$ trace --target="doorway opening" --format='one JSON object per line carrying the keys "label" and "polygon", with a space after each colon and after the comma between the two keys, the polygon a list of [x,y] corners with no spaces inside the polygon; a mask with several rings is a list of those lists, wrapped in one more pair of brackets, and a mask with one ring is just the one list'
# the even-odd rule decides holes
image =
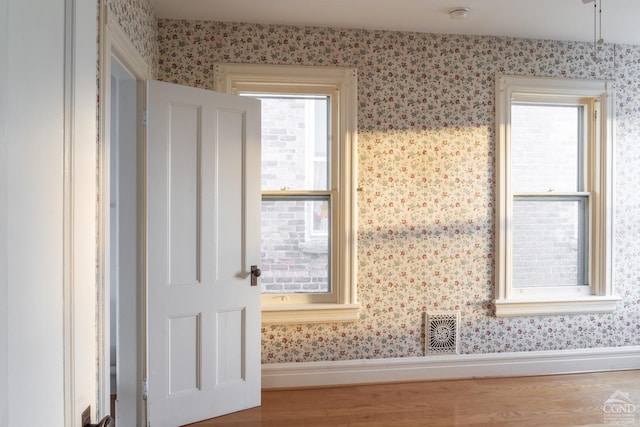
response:
{"label": "doorway opening", "polygon": [[137,80],[115,58],[111,58],[110,93],[109,172],[109,255],[108,269],[109,287],[110,346],[109,350],[111,414],[120,425],[135,425],[140,413],[142,358],[142,322],[138,312],[142,300],[140,262],[140,199],[138,177],[138,118]]}

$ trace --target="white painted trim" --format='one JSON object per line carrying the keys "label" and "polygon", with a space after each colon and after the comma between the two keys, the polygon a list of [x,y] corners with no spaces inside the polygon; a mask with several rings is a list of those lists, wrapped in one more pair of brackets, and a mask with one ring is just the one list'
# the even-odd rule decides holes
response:
{"label": "white painted trim", "polygon": [[104,154],[109,150],[109,145],[104,141],[109,141],[110,135],[110,112],[109,95],[111,90],[110,85],[110,74],[111,42],[107,25],[108,6],[105,4],[100,11],[100,36],[99,58],[100,70],[99,79],[100,83],[99,92],[99,126],[98,193],[97,256],[97,281],[97,334],[98,338],[97,371],[97,391],[98,395],[96,412],[98,417],[110,412],[110,304],[109,249],[109,213],[105,204],[104,197],[109,194],[109,165],[108,156]]}
{"label": "white painted trim", "polygon": [[64,425],[71,427],[80,426],[80,413],[89,406],[95,410],[96,394],[95,361],[96,357],[95,296],[95,213],[96,115],[95,80],[96,52],[95,37],[97,28],[95,3],[89,3],[76,0],[64,0],[64,47],[62,129],[62,230],[62,325]]}
{"label": "white painted trim", "polygon": [[[613,239],[613,214],[611,210],[613,193],[614,99],[614,85],[612,81],[520,76],[496,76],[495,86],[496,158],[496,209],[495,216],[496,226],[495,298],[492,303],[497,317],[549,315],[580,313],[607,313],[615,310],[620,299],[613,295],[613,272],[612,259]],[[585,105],[589,113],[595,116],[587,131],[589,141],[586,156],[588,161],[586,190],[590,195],[590,214],[589,237],[590,245],[588,282],[591,296],[580,296],[573,298],[566,296],[555,297],[552,293],[538,288],[516,293],[511,286],[512,265],[511,216],[513,196],[510,186],[511,105],[514,100],[534,100],[555,99],[577,103],[577,98],[591,98]]]}
{"label": "white painted trim", "polygon": [[7,163],[7,149],[8,143],[7,132],[8,94],[9,90],[8,77],[8,42],[9,36],[8,23],[9,8],[7,0],[0,0],[0,283],[6,284],[0,287],[0,425],[8,425],[9,419],[8,348],[8,281],[7,258],[8,254],[7,231],[8,214],[7,209],[7,186],[8,182]]}
{"label": "white painted trim", "polygon": [[[313,84],[334,86],[338,84],[344,84],[355,85],[357,81],[357,68],[321,66],[301,66],[279,65],[221,63],[214,66],[213,82],[215,90],[234,94],[234,89],[239,85],[263,83],[267,82],[286,86],[297,85],[309,86]],[[348,90],[353,90],[354,88],[349,87]]]}
{"label": "white painted trim", "polygon": [[76,426],[75,363],[75,336],[74,325],[75,321],[74,290],[74,191],[73,172],[75,136],[74,128],[75,102],[75,34],[75,0],[65,0],[64,39],[64,96],[63,119],[64,126],[63,145],[63,260],[63,342],[64,424],[71,427]]}
{"label": "white painted trim", "polygon": [[108,41],[111,47],[109,57],[114,56],[133,76],[140,76],[141,80],[146,80],[150,79],[152,75],[150,67],[142,57],[115,18],[105,5],[106,12],[104,12],[106,29],[105,35],[108,36]]}
{"label": "white painted trim", "polygon": [[579,314],[598,313],[610,313],[616,310],[620,297],[612,296],[589,296],[587,297],[576,298],[565,300],[520,300],[516,299],[508,300],[493,300],[493,304],[496,317],[514,317],[526,315],[534,316],[553,315]]}
{"label": "white painted trim", "polygon": [[[105,203],[110,193],[110,173],[109,152],[110,130],[111,58],[115,57],[123,67],[140,82],[144,82],[151,77],[150,65],[146,63],[108,8],[106,1],[101,1],[100,18],[100,93],[99,116],[99,136],[100,152],[98,177],[99,181],[98,229],[98,237],[97,241],[98,251],[97,316],[98,351],[97,364],[98,379],[97,383],[98,393],[96,413],[98,420],[110,412],[110,385],[111,369],[109,361],[110,341],[110,303],[109,244],[110,229],[109,220],[109,203]],[[145,94],[145,83],[140,83],[138,92],[139,102],[144,102]]]}
{"label": "white painted trim", "polygon": [[261,324],[327,323],[334,322],[354,322],[358,320],[359,309],[361,308],[360,304],[297,304],[284,307],[281,305],[272,306],[268,305],[262,305],[261,320]]}
{"label": "white painted trim", "polygon": [[457,379],[491,377],[505,377],[564,374],[605,371],[640,369],[640,346],[527,352],[434,356],[403,358],[356,360],[340,361],[270,364],[262,365],[262,389],[330,386],[369,383]]}

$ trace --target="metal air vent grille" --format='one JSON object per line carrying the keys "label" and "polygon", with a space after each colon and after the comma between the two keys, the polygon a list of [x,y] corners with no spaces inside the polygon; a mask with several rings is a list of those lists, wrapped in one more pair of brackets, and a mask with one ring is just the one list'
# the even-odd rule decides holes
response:
{"label": "metal air vent grille", "polygon": [[460,311],[440,311],[436,312],[425,312],[425,350],[427,355],[446,354],[459,354],[460,315]]}

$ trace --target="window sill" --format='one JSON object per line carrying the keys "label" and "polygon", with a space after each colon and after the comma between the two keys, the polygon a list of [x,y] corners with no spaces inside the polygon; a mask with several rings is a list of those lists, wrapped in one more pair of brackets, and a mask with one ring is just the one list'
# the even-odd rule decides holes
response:
{"label": "window sill", "polygon": [[607,313],[613,312],[617,308],[617,303],[621,298],[613,296],[591,296],[562,300],[557,299],[543,300],[525,300],[511,299],[493,300],[493,306],[496,317],[538,316],[578,314]]}
{"label": "window sill", "polygon": [[358,304],[293,304],[289,305],[262,305],[262,324],[322,323],[339,322],[354,322],[358,320],[358,314],[361,306]]}

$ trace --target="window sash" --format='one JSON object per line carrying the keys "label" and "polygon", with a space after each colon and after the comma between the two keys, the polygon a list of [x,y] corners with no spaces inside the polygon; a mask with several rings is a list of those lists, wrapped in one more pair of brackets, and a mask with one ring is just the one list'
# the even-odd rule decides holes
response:
{"label": "window sash", "polygon": [[[302,165],[305,169],[305,178],[303,186],[295,189],[291,184],[281,183],[279,187],[263,188],[263,191],[292,190],[302,191],[307,190],[316,191],[320,190],[335,189],[336,174],[332,172],[332,155],[336,145],[333,139],[335,134],[332,130],[332,117],[335,101],[329,93],[317,93],[317,89],[313,88],[316,93],[306,93],[303,88],[297,88],[298,94],[291,90],[284,93],[269,91],[260,92],[246,91],[238,91],[238,95],[255,97],[264,101],[273,100],[285,100],[302,101],[305,106],[305,124],[313,124],[313,126],[305,127],[305,141],[314,141],[313,145],[306,145],[304,161]],[[324,157],[317,155],[316,138],[319,132],[324,135],[325,153]],[[315,108],[315,101],[325,101],[327,105],[326,110]],[[324,170],[315,170],[315,163],[325,162]],[[318,176],[325,178],[319,186],[315,186]],[[320,121],[320,127],[315,126]]]}
{"label": "window sash", "polygon": [[[588,178],[593,172],[591,158],[595,141],[595,135],[592,128],[594,120],[588,120],[593,117],[594,106],[593,99],[580,96],[568,95],[528,94],[517,94],[512,97],[509,110],[516,106],[526,106],[573,107],[577,108],[579,113],[576,118],[577,135],[576,164],[576,192],[557,192],[552,189],[544,193],[512,193],[507,208],[506,215],[513,221],[513,205],[519,201],[577,201],[581,203],[580,213],[583,219],[579,225],[579,241],[577,259],[577,276],[576,285],[545,283],[539,283],[535,286],[519,286],[514,277],[514,266],[515,256],[514,251],[515,237],[513,231],[513,222],[509,223],[508,237],[509,243],[507,260],[508,266],[508,294],[515,298],[529,298],[533,296],[579,294],[590,293],[589,259],[591,254],[589,247],[591,242],[590,233],[589,213],[591,209],[590,185],[594,182]],[[512,169],[511,157],[509,153],[506,180],[507,188],[511,189],[512,176],[517,172]],[[507,149],[510,154],[512,141],[510,134],[507,143]],[[513,132],[511,125],[508,132]]]}
{"label": "window sash", "polygon": [[288,202],[293,201],[299,201],[303,202],[312,201],[326,201],[329,206],[328,218],[329,228],[328,233],[324,235],[328,241],[327,270],[327,291],[319,292],[308,291],[294,292],[265,292],[263,289],[263,301],[283,301],[292,302],[304,304],[312,302],[329,303],[335,300],[336,296],[335,278],[335,269],[331,267],[335,264],[336,251],[333,248],[333,239],[335,235],[334,229],[336,228],[333,219],[337,217],[337,213],[334,204],[337,194],[336,192],[320,191],[294,192],[296,191],[278,192],[271,191],[269,192],[263,192],[262,201],[284,201]]}
{"label": "window sash", "polygon": [[[518,95],[514,100],[511,104],[511,111],[515,107],[555,107],[559,108],[563,107],[576,109],[577,113],[575,127],[576,125],[576,154],[575,187],[567,191],[586,191],[588,169],[586,161],[588,152],[586,149],[589,143],[589,112],[593,110],[590,106],[591,104],[590,100],[585,98],[563,97],[552,102],[542,99],[538,96],[533,97],[529,96],[519,101],[514,101],[523,97]],[[513,169],[512,159],[510,158],[510,168]],[[510,131],[513,132],[513,121],[510,127]],[[509,175],[514,175],[515,171],[511,170]],[[556,189],[550,187],[549,191],[555,191]],[[509,147],[510,152],[514,151],[513,147]],[[532,189],[526,189],[528,192]]]}
{"label": "window sash", "polygon": [[[545,282],[527,286],[519,286],[514,277],[514,257],[514,245],[516,245],[513,229],[514,225],[512,218],[511,245],[511,283],[514,297],[529,297],[533,295],[558,294],[574,294],[583,295],[590,292],[589,257],[591,245],[590,225],[591,193],[581,192],[579,193],[519,193],[513,195],[513,204],[521,202],[539,202],[544,203],[577,202],[577,227],[576,276],[575,285],[546,283]],[[511,211],[513,217],[513,205]],[[556,288],[558,290],[550,291]]]}
{"label": "window sash", "polygon": [[[303,99],[316,99],[320,96],[326,97],[328,102],[327,127],[328,138],[327,175],[328,190],[305,190],[285,188],[278,190],[266,190],[262,191],[263,200],[320,200],[326,197],[329,202],[329,222],[332,226],[327,237],[329,241],[329,251],[328,274],[329,290],[325,292],[282,292],[276,293],[262,292],[262,298],[263,304],[311,304],[334,303],[339,299],[338,295],[339,289],[336,285],[339,281],[337,267],[337,252],[334,244],[339,241],[338,233],[340,229],[338,220],[340,209],[339,184],[339,167],[333,167],[339,160],[338,151],[339,120],[336,115],[338,111],[338,100],[332,89],[303,85],[291,87],[274,86],[262,84],[258,85],[243,85],[237,93],[244,96],[250,95],[258,97],[287,97]],[[321,233],[317,237],[323,237]],[[312,235],[314,230],[310,230]]]}

